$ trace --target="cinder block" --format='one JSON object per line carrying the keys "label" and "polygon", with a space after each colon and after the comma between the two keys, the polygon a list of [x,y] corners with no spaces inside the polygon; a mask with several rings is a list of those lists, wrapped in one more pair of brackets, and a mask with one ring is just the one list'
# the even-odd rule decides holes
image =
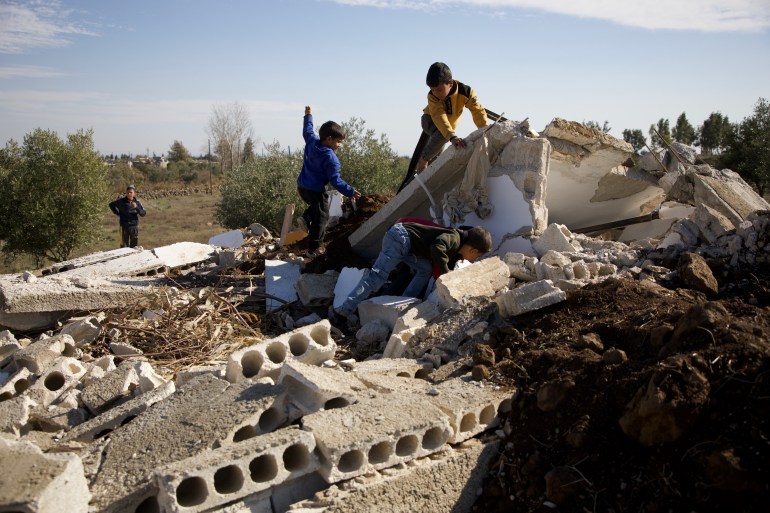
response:
{"label": "cinder block", "polygon": [[56,336],[43,339],[34,342],[14,353],[14,361],[18,367],[26,367],[33,373],[37,375],[41,374],[48,368],[61,356],[73,356],[75,353],[75,343],[70,335],[56,335]]}
{"label": "cinder block", "polygon": [[436,385],[429,397],[432,402],[448,415],[453,432],[448,442],[452,444],[460,443],[482,432],[493,428],[499,425],[499,414],[510,411],[512,401],[516,391],[465,380],[457,378],[445,381]]}
{"label": "cinder block", "polygon": [[229,356],[225,375],[227,380],[233,383],[246,379],[257,379],[265,377],[277,379],[280,373],[281,366],[288,360],[294,360],[313,365],[319,365],[325,361],[333,358],[336,350],[336,344],[331,337],[331,325],[327,319],[311,325],[301,327],[275,338],[266,340],[234,352]]}
{"label": "cinder block", "polygon": [[138,378],[135,367],[134,362],[128,361],[124,361],[114,370],[108,373],[101,379],[97,381],[91,381],[84,387],[81,399],[84,405],[94,414],[98,414],[120,399],[131,394],[138,385]]}
{"label": "cinder block", "polygon": [[3,486],[0,486],[0,511],[14,511],[30,513],[87,513],[90,495],[81,460],[76,454],[44,454],[33,444],[26,442],[8,442],[0,438],[0,461],[3,461]]}
{"label": "cinder block", "polygon": [[86,369],[76,358],[59,357],[49,369],[39,377],[26,393],[32,399],[41,406],[48,406],[53,402],[62,394],[70,388],[76,386],[79,382],[80,377],[85,374]]}
{"label": "cinder block", "polygon": [[314,433],[321,461],[320,474],[330,483],[351,479],[375,469],[386,468],[439,451],[451,435],[451,427],[445,413],[428,401],[426,397],[415,394],[406,398],[382,395],[364,400],[344,408],[320,411],[302,418],[302,429]]}
{"label": "cinder block", "polygon": [[109,433],[132,420],[145,411],[152,405],[170,396],[176,389],[174,381],[170,381],[164,385],[108,410],[100,415],[85,422],[74,428],[61,439],[65,442],[74,441],[90,442]]}
{"label": "cinder block", "polygon": [[432,369],[431,366],[413,359],[393,358],[383,358],[352,363],[351,372],[355,373],[361,379],[373,374],[380,374],[388,376],[426,379]]}
{"label": "cinder block", "polygon": [[329,409],[345,407],[357,401],[361,393],[367,390],[367,386],[354,375],[337,369],[330,369],[322,367],[289,361],[283,367],[278,382],[287,388],[288,416],[291,422],[305,415],[324,409]]}
{"label": "cinder block", "polygon": [[224,379],[225,377],[226,364],[214,364],[216,365],[197,366],[182,370],[176,376],[175,381],[178,386],[182,386],[189,381],[194,378],[204,374],[212,374],[219,378]]}
{"label": "cinder block", "polygon": [[246,496],[264,491],[275,485],[315,471],[319,468],[318,457],[314,454],[315,440],[311,433],[294,428],[289,428],[227,446],[211,450],[157,469],[153,474],[159,490],[158,498],[163,511],[193,513],[207,510]]}
{"label": "cinder block", "polygon": [[29,421],[30,413],[32,409],[36,406],[36,403],[26,396],[19,396],[8,400],[0,401],[0,433],[8,433],[18,437]]}
{"label": "cinder block", "polygon": [[498,456],[499,440],[486,442],[474,439],[453,448],[447,445],[439,452],[428,457],[415,460],[409,465],[386,469],[380,474],[360,477],[346,483],[344,487],[332,487],[316,495],[313,499],[294,504],[289,509],[289,513],[321,513],[325,512],[344,513],[377,512],[399,513],[434,512],[470,513],[483,489],[483,484],[492,463]]}
{"label": "cinder block", "polygon": [[25,367],[21,367],[0,387],[0,401],[5,401],[22,393],[30,387],[35,382],[36,377],[30,370]]}

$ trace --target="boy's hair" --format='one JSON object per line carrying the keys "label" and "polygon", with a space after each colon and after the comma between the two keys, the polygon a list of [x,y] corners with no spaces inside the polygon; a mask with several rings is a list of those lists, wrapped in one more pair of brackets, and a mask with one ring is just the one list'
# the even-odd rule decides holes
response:
{"label": "boy's hair", "polygon": [[445,63],[439,62],[434,62],[429,68],[426,79],[426,84],[430,87],[436,87],[442,84],[446,84],[452,81],[452,73],[449,67]]}
{"label": "boy's hair", "polygon": [[492,241],[490,232],[486,229],[480,226],[476,226],[467,231],[467,237],[465,244],[481,252],[481,254],[485,254],[491,250],[492,246]]}
{"label": "boy's hair", "polygon": [[327,140],[325,139],[330,136],[334,139],[345,139],[345,129],[335,122],[331,121],[327,121],[320,127],[319,132],[319,137],[321,141]]}

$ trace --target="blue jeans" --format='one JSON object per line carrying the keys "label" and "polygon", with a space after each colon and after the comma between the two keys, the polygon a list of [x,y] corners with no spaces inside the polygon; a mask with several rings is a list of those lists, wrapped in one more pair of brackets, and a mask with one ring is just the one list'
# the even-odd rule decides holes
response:
{"label": "blue jeans", "polygon": [[369,295],[379,290],[399,263],[404,262],[416,273],[404,292],[403,296],[417,297],[425,286],[432,275],[432,262],[428,259],[411,254],[411,241],[408,233],[401,223],[393,225],[387,232],[382,242],[382,249],[371,270],[359,282],[351,292],[340,308],[345,313],[353,313],[360,302],[367,299]]}

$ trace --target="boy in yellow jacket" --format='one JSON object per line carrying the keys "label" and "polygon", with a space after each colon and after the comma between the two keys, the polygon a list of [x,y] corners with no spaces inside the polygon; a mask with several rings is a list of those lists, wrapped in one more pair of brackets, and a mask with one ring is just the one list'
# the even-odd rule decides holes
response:
{"label": "boy in yellow jacket", "polygon": [[451,142],[457,148],[465,148],[465,141],[454,133],[465,107],[471,111],[474,123],[479,128],[487,125],[488,121],[486,111],[477,98],[474,90],[469,86],[453,79],[450,68],[442,62],[436,62],[429,67],[425,83],[431,88],[427,96],[428,104],[424,109],[421,121],[422,127],[428,138],[416,167],[415,171],[419,173],[427,167],[428,162],[436,156],[447,141]]}

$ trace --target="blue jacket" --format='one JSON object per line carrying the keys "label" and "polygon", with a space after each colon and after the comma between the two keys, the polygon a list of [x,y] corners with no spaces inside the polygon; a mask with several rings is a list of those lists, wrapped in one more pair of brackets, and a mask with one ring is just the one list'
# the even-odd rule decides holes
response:
{"label": "blue jacket", "polygon": [[304,151],[303,165],[297,180],[298,186],[312,191],[323,192],[328,182],[343,195],[350,197],[354,196],[355,189],[344,181],[340,175],[340,162],[332,149],[322,145],[320,139],[314,134],[312,115],[305,115],[303,126],[303,136],[306,143]]}
{"label": "blue jacket", "polygon": [[120,225],[125,227],[136,226],[138,225],[138,216],[145,216],[146,212],[139,200],[134,199],[137,208],[132,208],[127,198],[124,196],[108,204],[112,212],[119,216],[119,221]]}

